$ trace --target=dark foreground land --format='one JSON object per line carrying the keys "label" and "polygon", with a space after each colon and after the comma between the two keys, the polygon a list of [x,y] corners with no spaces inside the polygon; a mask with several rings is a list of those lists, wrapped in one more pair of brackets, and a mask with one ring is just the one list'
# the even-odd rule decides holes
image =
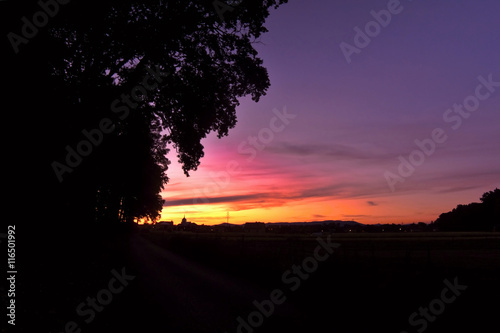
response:
{"label": "dark foreground land", "polygon": [[19,282],[19,296],[16,331],[64,332],[286,332],[481,332],[498,331],[500,288],[500,233],[418,233],[309,235],[241,234],[231,233],[209,234],[148,232],[125,230],[95,234],[89,231],[82,231],[45,242],[40,240],[41,250],[31,256],[37,259],[24,270],[26,278]]}

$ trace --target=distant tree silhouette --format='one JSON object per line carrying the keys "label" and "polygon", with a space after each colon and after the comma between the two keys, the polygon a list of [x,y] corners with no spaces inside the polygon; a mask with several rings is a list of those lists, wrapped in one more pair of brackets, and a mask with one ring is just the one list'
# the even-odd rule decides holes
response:
{"label": "distant tree silhouette", "polygon": [[490,205],[498,205],[500,197],[500,189],[496,188],[495,190],[487,192],[484,193],[480,199],[483,204]]}
{"label": "distant tree silhouette", "polygon": [[[197,169],[204,154],[201,141],[209,132],[216,132],[220,138],[236,125],[235,108],[239,105],[238,98],[249,95],[257,102],[270,86],[267,71],[253,46],[261,34],[267,31],[263,25],[271,7],[276,8],[287,0],[244,1],[231,11],[225,11],[221,22],[220,9],[216,10],[212,0],[192,1],[160,0],[113,0],[105,1],[71,2],[60,8],[58,13],[25,44],[19,45],[19,53],[15,55],[8,40],[4,39],[7,58],[2,65],[8,73],[9,97],[17,101],[16,109],[23,110],[18,122],[23,125],[32,145],[43,149],[29,149],[25,163],[35,170],[30,176],[37,180],[37,187],[44,190],[39,199],[52,220],[71,221],[131,221],[140,217],[157,218],[163,203],[159,193],[168,180],[166,173],[169,162],[165,156],[169,145],[174,149],[186,175]],[[65,163],[67,145],[74,149],[85,138],[81,131],[98,128],[101,119],[110,119],[115,126],[71,172],[64,172],[61,184],[54,173],[53,162]],[[41,10],[36,2],[24,5],[9,1],[1,14],[4,35],[11,31],[21,34],[22,18]],[[147,83],[153,87],[138,102],[129,96],[151,71],[165,73],[156,81],[152,77]],[[20,142],[27,140],[20,135],[14,139]],[[111,107],[116,99],[121,102]]]}
{"label": "distant tree silhouette", "polygon": [[500,189],[496,188],[495,190],[484,193],[480,199],[483,205],[487,215],[491,219],[491,223],[498,228],[500,227]]}
{"label": "distant tree silhouette", "polygon": [[482,203],[472,203],[465,205],[460,204],[450,212],[441,214],[434,224],[441,230],[446,231],[490,231],[494,229],[494,227],[499,225],[500,221],[500,217],[499,213],[500,209],[500,189],[496,189],[493,191],[485,192],[480,199]]}

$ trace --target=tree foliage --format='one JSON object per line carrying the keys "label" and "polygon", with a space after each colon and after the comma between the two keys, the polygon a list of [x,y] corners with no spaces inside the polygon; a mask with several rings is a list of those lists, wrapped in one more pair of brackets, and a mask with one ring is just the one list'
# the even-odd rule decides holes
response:
{"label": "tree foliage", "polygon": [[[110,1],[72,2],[60,8],[56,16],[25,45],[19,45],[20,53],[12,58],[12,86],[22,83],[28,91],[13,91],[33,128],[31,134],[46,147],[39,161],[43,161],[43,177],[50,177],[45,190],[61,203],[60,218],[76,217],[83,221],[129,221],[139,218],[157,219],[163,203],[160,192],[168,180],[166,171],[170,162],[166,156],[170,148],[174,150],[185,174],[197,169],[204,154],[201,140],[213,131],[220,137],[228,135],[229,129],[235,127],[238,98],[249,94],[255,102],[264,95],[270,84],[267,72],[253,45],[266,30],[264,23],[271,7],[276,8],[287,0],[242,1],[234,10],[225,12],[223,22],[212,1],[146,0],[114,0]],[[94,145],[92,152],[70,171],[64,173],[64,181],[58,184],[53,168],[46,170],[55,160],[64,165],[68,146],[75,148],[83,140],[82,131],[98,128],[102,119],[110,119],[114,125],[112,133],[103,135],[102,143]],[[150,69],[165,73],[157,80],[151,77],[147,84],[155,85],[138,99],[129,97],[143,82]],[[12,8],[13,16],[38,9],[34,6]],[[47,110],[45,115],[30,113],[34,108]],[[21,75],[30,75],[30,81],[27,85]],[[16,26],[13,20],[10,29]],[[119,104],[122,111],[116,112]]]}
{"label": "tree foliage", "polygon": [[465,205],[460,204],[450,212],[441,214],[435,223],[439,228],[440,230],[461,231],[490,231],[494,228],[500,227],[500,189],[495,189],[495,190],[484,193],[480,199],[481,203],[472,203]]}

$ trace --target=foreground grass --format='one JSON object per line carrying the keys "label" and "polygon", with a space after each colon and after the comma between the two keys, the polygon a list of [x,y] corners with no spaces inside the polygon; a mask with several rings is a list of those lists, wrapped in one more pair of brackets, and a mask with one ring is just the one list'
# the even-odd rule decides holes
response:
{"label": "foreground grass", "polygon": [[343,233],[328,235],[289,235],[285,234],[205,233],[174,232],[170,233],[154,232],[144,232],[143,236],[156,244],[183,256],[209,264],[217,265],[227,260],[234,265],[244,266],[250,263],[258,265],[284,268],[310,255],[316,245],[318,237],[324,238],[328,237],[342,245],[334,257],[352,262],[366,260],[395,260],[399,262],[408,263],[425,259],[425,264],[454,265],[458,267],[481,267],[486,268],[497,265],[500,261],[500,233],[474,232],[440,232],[418,233]]}
{"label": "foreground grass", "polygon": [[[287,304],[297,309],[302,316],[294,321],[276,314],[256,333],[300,329],[312,332],[328,330],[338,332],[400,331],[408,329],[408,316],[440,295],[444,279],[458,278],[460,282],[468,286],[467,292],[440,317],[426,332],[441,332],[485,329],[489,318],[495,318],[498,309],[488,305],[490,299],[500,298],[500,234],[496,233],[421,233],[335,234],[330,236],[341,246],[305,280],[297,291],[287,294]],[[102,233],[90,230],[86,232],[65,233],[63,237],[35,237],[29,268],[25,269],[19,283],[20,301],[18,321],[26,328],[16,327],[19,332],[43,331],[48,332],[63,332],[69,320],[79,322],[82,332],[143,331],[146,324],[165,315],[157,312],[133,282],[121,293],[90,323],[85,324],[75,311],[78,305],[107,286],[113,269],[119,270],[125,266],[130,274],[136,274],[135,267],[129,256],[128,233]],[[157,233],[141,233],[143,238],[181,256],[222,272],[250,281],[270,290],[289,287],[283,282],[283,273],[312,255],[319,236],[305,235]],[[253,311],[253,305],[249,303],[248,311]],[[296,326],[285,327],[290,321]],[[27,256],[18,258],[27,262]],[[139,276],[144,281],[148,276]]]}
{"label": "foreground grass", "polygon": [[[441,332],[486,330],[497,323],[492,319],[499,309],[488,305],[490,299],[500,298],[500,233],[459,232],[437,233],[422,233],[336,234],[331,236],[340,246],[314,273],[309,275],[298,290],[289,295],[288,302],[302,312],[303,329],[314,332],[327,330],[341,332],[401,331],[416,332],[414,327],[409,327],[409,316],[420,308],[438,297],[444,287],[443,280],[456,280],[469,287],[458,303],[447,307],[446,314],[427,328],[425,332]],[[270,290],[287,287],[283,280],[283,273],[295,265],[301,265],[307,257],[311,257],[317,242],[315,235],[234,234],[145,233],[144,237],[164,248],[190,259],[225,272],[253,281]],[[271,332],[284,324],[276,320],[275,324],[270,323],[262,332]]]}

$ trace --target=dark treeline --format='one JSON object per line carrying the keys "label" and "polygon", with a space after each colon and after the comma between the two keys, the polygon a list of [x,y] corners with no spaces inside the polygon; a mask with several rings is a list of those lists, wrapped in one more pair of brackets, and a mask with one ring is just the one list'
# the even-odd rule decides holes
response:
{"label": "dark treeline", "polygon": [[434,223],[439,230],[446,231],[485,231],[500,230],[500,189],[496,188],[495,190],[484,193],[480,199],[480,203],[475,202],[465,205],[460,204],[450,212],[442,213]]}
{"label": "dark treeline", "polygon": [[178,225],[148,224],[142,225],[142,230],[146,231],[161,232],[179,232],[208,233],[247,233],[256,234],[260,233],[275,234],[291,234],[316,235],[338,233],[359,233],[366,232],[370,233],[393,232],[413,232],[436,231],[434,224],[429,224],[422,222],[406,224],[375,224],[371,225],[358,223],[348,224],[337,223],[333,222],[329,223],[305,223],[276,224],[272,223],[261,223],[260,227],[255,228],[255,223],[250,223],[238,225],[234,224],[229,225],[225,224],[213,225],[198,225],[193,223],[188,226]]}

